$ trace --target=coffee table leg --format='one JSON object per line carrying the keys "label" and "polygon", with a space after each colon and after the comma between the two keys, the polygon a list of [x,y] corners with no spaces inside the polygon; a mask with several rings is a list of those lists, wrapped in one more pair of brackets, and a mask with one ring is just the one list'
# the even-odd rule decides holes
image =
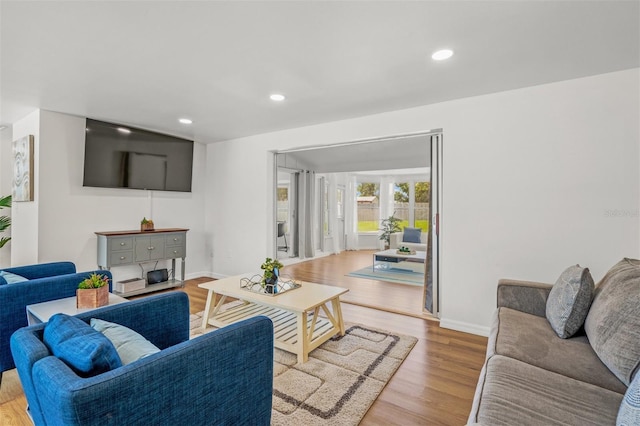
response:
{"label": "coffee table leg", "polygon": [[341,309],[341,305],[338,297],[335,298],[331,300],[334,315],[339,325],[340,333],[341,337],[345,335],[345,329],[342,312]]}
{"label": "coffee table leg", "polygon": [[203,313],[202,322],[201,328],[203,332],[205,331],[208,324],[208,320],[210,316],[211,311],[210,313],[212,307],[215,300],[215,294],[213,290],[209,290],[208,293],[207,299]]}
{"label": "coffee table leg", "polygon": [[302,312],[297,314],[297,333],[298,337],[297,346],[297,355],[298,363],[303,363],[308,361],[309,343],[306,324],[307,322],[307,316],[306,312]]}

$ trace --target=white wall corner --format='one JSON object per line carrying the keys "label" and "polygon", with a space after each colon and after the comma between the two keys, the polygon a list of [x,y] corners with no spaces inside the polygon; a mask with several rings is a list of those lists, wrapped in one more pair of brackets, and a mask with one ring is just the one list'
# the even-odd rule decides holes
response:
{"label": "white wall corner", "polygon": [[488,337],[490,332],[490,327],[485,326],[481,326],[476,324],[453,320],[449,320],[445,318],[441,318],[440,322],[440,326],[444,328],[464,332],[482,336]]}

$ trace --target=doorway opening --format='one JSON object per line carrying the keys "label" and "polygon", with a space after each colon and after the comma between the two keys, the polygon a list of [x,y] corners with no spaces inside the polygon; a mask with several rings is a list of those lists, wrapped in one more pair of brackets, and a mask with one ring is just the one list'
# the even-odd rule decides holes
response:
{"label": "doorway opening", "polygon": [[[276,199],[276,214],[274,250],[278,258],[296,262],[349,251],[369,252],[368,259],[375,264],[374,253],[385,250],[384,242],[380,240],[380,221],[393,215],[398,217],[403,228],[416,228],[422,233],[424,269],[417,271],[423,277],[417,281],[422,293],[421,310],[439,317],[439,271],[440,235],[439,223],[442,197],[441,178],[442,130],[431,131],[369,139],[331,145],[292,149],[275,153]],[[388,285],[390,280],[377,278],[374,280]],[[334,276],[330,281],[335,285],[341,285]],[[320,276],[316,282],[323,282]]]}

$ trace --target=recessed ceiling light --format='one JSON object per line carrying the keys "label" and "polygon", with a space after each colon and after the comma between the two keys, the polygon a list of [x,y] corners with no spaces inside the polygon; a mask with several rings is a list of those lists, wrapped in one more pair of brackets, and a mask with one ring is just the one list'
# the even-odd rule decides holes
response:
{"label": "recessed ceiling light", "polygon": [[432,55],[432,59],[440,61],[440,60],[444,60],[449,58],[453,55],[453,51],[449,49],[444,49],[436,51]]}
{"label": "recessed ceiling light", "polygon": [[130,134],[131,132],[132,131],[126,128],[120,127],[118,127],[117,130],[122,133],[126,134]]}
{"label": "recessed ceiling light", "polygon": [[276,101],[281,101],[285,100],[285,96],[281,94],[271,94],[270,97],[271,100]]}
{"label": "recessed ceiling light", "polygon": [[185,124],[191,124],[194,122],[190,119],[186,118],[180,118],[179,121],[180,123]]}

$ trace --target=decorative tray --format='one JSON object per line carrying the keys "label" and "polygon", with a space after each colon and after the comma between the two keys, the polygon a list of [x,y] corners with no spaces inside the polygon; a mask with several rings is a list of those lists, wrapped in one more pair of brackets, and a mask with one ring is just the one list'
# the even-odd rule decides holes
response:
{"label": "decorative tray", "polygon": [[407,251],[396,250],[396,253],[402,255],[415,255],[416,253],[416,251],[412,249],[413,250]]}
{"label": "decorative tray", "polygon": [[263,283],[263,276],[257,274],[249,278],[242,278],[240,281],[240,287],[245,290],[260,294],[262,294],[273,297],[291,290],[301,287],[301,284],[295,282],[293,279],[285,278],[281,275],[275,284],[267,284]]}

